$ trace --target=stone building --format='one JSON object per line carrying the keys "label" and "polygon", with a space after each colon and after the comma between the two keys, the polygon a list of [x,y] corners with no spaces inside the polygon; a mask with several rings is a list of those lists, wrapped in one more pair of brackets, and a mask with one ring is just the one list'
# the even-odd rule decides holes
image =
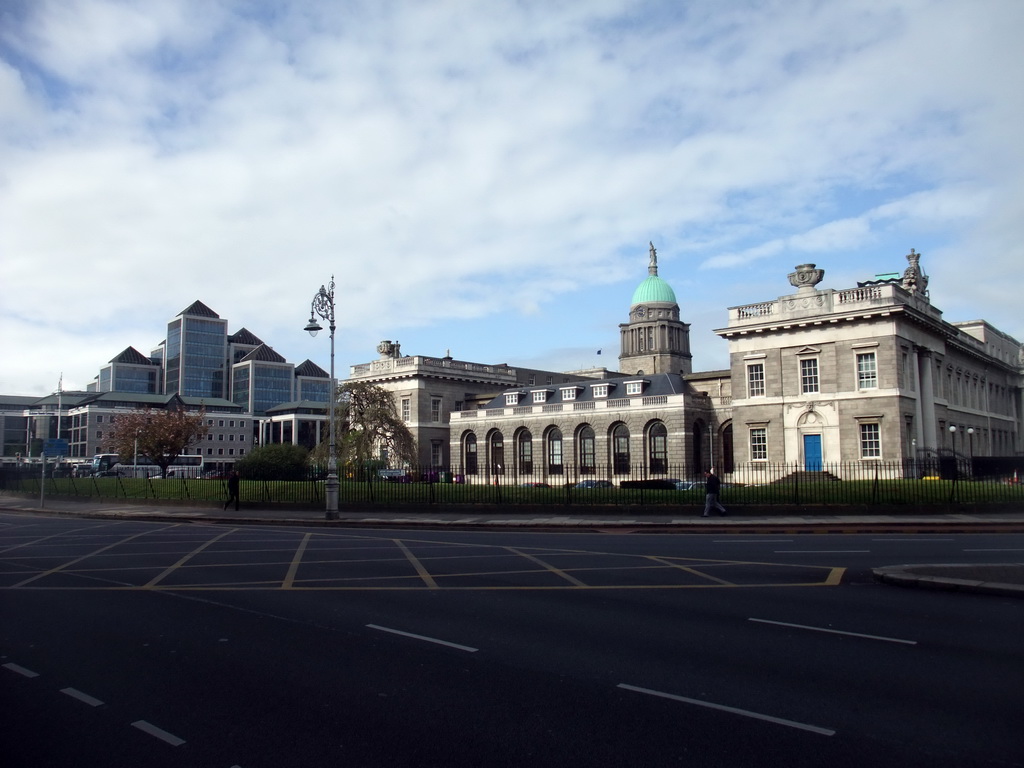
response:
{"label": "stone building", "polygon": [[[391,392],[394,397],[398,414],[410,429],[417,442],[419,467],[447,468],[455,464],[450,451],[450,424],[461,414],[474,411],[480,405],[491,400],[496,394],[512,387],[552,387],[584,376],[534,369],[514,368],[504,364],[481,364],[453,359],[450,354],[440,357],[402,355],[399,343],[385,340],[378,345],[378,359],[351,367],[349,380],[371,382]],[[604,368],[586,372],[587,381],[609,375]]]}
{"label": "stone building", "polygon": [[674,290],[658,274],[657,255],[652,243],[647,278],[634,290],[626,323],[620,325],[620,368],[627,373],[610,374],[601,381],[576,379],[554,386],[522,386],[506,389],[481,409],[453,414],[451,433],[452,470],[468,478],[489,482],[503,476],[510,482],[542,482],[560,484],[590,477],[614,480],[660,477],[690,478],[732,452],[728,402],[731,396],[731,382],[727,371],[692,374],[688,324],[682,321]]}
{"label": "stone building", "polygon": [[919,255],[912,250],[904,273],[862,282],[848,290],[818,289],[825,272],[812,264],[801,265],[788,277],[797,292],[764,302],[730,308],[728,326],[715,331],[729,342],[731,379],[733,383],[732,417],[737,435],[734,458],[752,483],[772,471],[772,465],[785,462],[813,471],[862,463],[956,455],[1012,455],[1020,452],[1023,417],[1021,343],[982,320],[950,324],[930,301]]}

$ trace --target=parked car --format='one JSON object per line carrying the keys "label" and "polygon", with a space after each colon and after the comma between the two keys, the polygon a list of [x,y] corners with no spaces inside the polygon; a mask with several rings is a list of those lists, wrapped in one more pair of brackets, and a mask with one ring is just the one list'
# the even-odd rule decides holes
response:
{"label": "parked car", "polygon": [[675,489],[681,491],[704,491],[705,487],[704,481],[687,481],[677,480],[675,483]]}
{"label": "parked car", "polygon": [[230,472],[226,470],[212,469],[203,472],[203,479],[226,479],[230,476]]}
{"label": "parked car", "polygon": [[607,480],[597,480],[589,479],[577,482],[574,487],[584,489],[607,488],[613,488],[614,486],[612,482]]}
{"label": "parked car", "polygon": [[545,482],[525,482],[521,484],[521,487],[549,488],[551,488],[551,485]]}

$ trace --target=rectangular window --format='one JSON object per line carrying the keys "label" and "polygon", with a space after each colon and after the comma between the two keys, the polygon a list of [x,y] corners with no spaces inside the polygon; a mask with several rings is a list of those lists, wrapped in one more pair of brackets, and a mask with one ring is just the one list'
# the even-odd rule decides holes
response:
{"label": "rectangular window", "polygon": [[221,427],[225,426],[224,425],[224,420],[219,420],[218,426]]}
{"label": "rectangular window", "polygon": [[756,363],[747,365],[748,397],[760,397],[765,396],[765,376],[763,363]]}
{"label": "rectangular window", "polygon": [[547,393],[545,390],[538,390],[533,392],[533,403],[543,403],[546,401]]}
{"label": "rectangular window", "polygon": [[856,357],[857,365],[857,371],[858,389],[874,389],[878,387],[876,352],[858,353]]}
{"label": "rectangular window", "polygon": [[819,392],[819,381],[818,358],[800,359],[801,392],[806,394]]}
{"label": "rectangular window", "polygon": [[411,402],[409,398],[403,398],[401,401],[401,417],[403,422],[409,422],[411,417]]}
{"label": "rectangular window", "polygon": [[602,384],[600,385],[595,385],[592,387],[593,397],[598,398],[604,398],[608,396],[609,388],[608,384]]}
{"label": "rectangular window", "polygon": [[574,388],[565,388],[561,390],[562,398],[564,400],[576,400],[577,390]]}
{"label": "rectangular window", "polygon": [[860,444],[861,458],[881,458],[880,430],[880,425],[876,423],[865,423],[860,425]]}
{"label": "rectangular window", "polygon": [[97,415],[96,422],[97,423],[102,423],[103,421],[103,416],[101,415]]}
{"label": "rectangular window", "polygon": [[505,396],[505,406],[514,406],[518,404],[519,398],[518,393],[507,393]]}
{"label": "rectangular window", "polygon": [[767,460],[768,456],[767,445],[767,432],[766,428],[752,428],[749,433],[750,437],[750,452],[751,460]]}
{"label": "rectangular window", "polygon": [[643,382],[627,382],[625,385],[625,391],[627,395],[638,395],[642,394],[643,388]]}
{"label": "rectangular window", "polygon": [[441,408],[442,400],[439,398],[432,398],[431,403],[431,421],[436,423],[441,421]]}

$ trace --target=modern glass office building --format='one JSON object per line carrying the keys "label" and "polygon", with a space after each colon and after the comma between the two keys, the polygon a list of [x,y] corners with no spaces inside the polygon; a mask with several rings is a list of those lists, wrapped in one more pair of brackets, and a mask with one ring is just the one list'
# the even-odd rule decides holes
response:
{"label": "modern glass office building", "polygon": [[168,324],[164,363],[164,393],[192,397],[211,397],[222,398],[226,396],[227,334],[227,321],[200,301],[196,301],[183,311]]}

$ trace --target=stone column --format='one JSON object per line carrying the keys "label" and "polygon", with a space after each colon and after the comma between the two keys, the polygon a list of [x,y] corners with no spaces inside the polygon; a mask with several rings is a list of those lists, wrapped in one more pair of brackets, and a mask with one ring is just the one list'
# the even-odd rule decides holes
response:
{"label": "stone column", "polygon": [[[914,384],[916,392],[915,411],[914,439],[917,447],[922,449],[926,447],[924,432],[924,426],[923,403],[924,395],[922,385],[922,377],[920,372],[921,366],[921,359],[919,348],[915,346],[913,349],[913,370]],[[916,459],[916,451],[912,457]]]}
{"label": "stone column", "polygon": [[922,402],[923,428],[925,447],[937,450],[940,446],[937,440],[937,423],[935,409],[934,378],[933,373],[933,355],[931,350],[920,348],[919,353],[922,376],[921,386]]}

